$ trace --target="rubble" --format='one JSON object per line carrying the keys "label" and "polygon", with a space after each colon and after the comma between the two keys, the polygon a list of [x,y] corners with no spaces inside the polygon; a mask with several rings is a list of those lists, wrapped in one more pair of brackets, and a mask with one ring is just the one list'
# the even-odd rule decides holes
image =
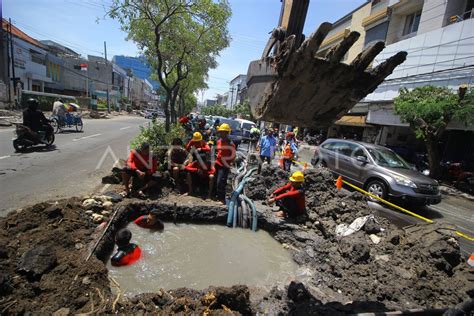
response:
{"label": "rubble", "polygon": [[[185,288],[168,291],[157,289],[155,293],[142,294],[131,298],[124,298],[112,293],[106,267],[102,261],[93,255],[89,261],[85,260],[101,231],[93,221],[92,216],[108,216],[103,206],[114,193],[36,205],[0,219],[0,258],[0,310],[12,314],[30,312],[42,314],[85,313],[156,313],[166,315],[175,313],[196,314],[217,314],[231,311],[245,315],[256,314],[320,314],[327,315],[366,312],[381,312],[422,308],[445,308],[459,304],[474,296],[474,271],[462,259],[456,237],[451,227],[440,225],[417,225],[401,230],[383,218],[374,215],[373,220],[367,220],[362,229],[346,237],[337,237],[336,225],[351,223],[359,217],[373,215],[363,197],[357,193],[341,193],[336,191],[331,173],[325,169],[306,171],[306,190],[308,214],[294,220],[277,219],[271,209],[261,203],[269,191],[287,181],[287,174],[266,166],[260,175],[255,175],[247,193],[253,194],[259,207],[259,228],[267,231],[289,251],[304,273],[284,288],[256,289],[241,285],[228,288],[214,287],[201,291]],[[194,203],[189,196],[181,203],[177,196],[155,201],[128,199],[117,204],[121,210],[109,227],[115,231],[134,218],[154,208],[158,209],[165,221],[224,224],[227,216],[225,207],[210,202]],[[105,237],[96,254],[105,261],[109,258],[104,254],[113,241],[113,231]],[[91,205],[98,209],[87,209]]]}

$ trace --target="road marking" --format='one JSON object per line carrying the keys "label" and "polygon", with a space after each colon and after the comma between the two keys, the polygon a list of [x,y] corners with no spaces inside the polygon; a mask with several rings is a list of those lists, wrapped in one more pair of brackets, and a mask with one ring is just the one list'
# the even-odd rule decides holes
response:
{"label": "road marking", "polygon": [[12,156],[8,155],[6,156],[2,156],[1,155],[0,160],[5,159],[10,157]]}
{"label": "road marking", "polygon": [[77,141],[86,139],[96,137],[101,135],[103,134],[98,133],[100,134],[96,134],[92,135],[79,138],[72,139],[74,140],[72,141]]}
{"label": "road marking", "polygon": [[119,129],[121,130],[125,130],[131,128],[131,126],[126,126],[128,127],[123,127]]}

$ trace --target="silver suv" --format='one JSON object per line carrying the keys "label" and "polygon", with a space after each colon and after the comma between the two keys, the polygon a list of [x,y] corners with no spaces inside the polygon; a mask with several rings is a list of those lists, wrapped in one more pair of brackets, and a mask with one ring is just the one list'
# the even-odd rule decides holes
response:
{"label": "silver suv", "polygon": [[355,141],[335,139],[327,139],[318,147],[312,160],[313,165],[319,165],[327,167],[336,174],[341,176],[346,180],[362,188],[375,195],[385,199],[390,197],[413,203],[420,205],[435,204],[440,203],[441,199],[437,182],[430,178],[411,168],[403,159],[390,149],[377,145]]}

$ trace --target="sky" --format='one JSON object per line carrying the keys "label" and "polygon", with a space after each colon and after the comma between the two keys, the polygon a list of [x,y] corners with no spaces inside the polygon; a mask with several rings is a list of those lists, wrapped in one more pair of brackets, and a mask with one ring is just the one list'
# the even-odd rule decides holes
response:
{"label": "sky", "polygon": [[[105,16],[107,6],[113,1],[109,0],[0,0],[3,4],[3,18],[12,18],[12,23],[29,35],[39,40],[50,39],[70,48],[85,56],[90,55],[103,56],[104,42],[107,41],[107,56],[109,60],[115,55],[137,56],[140,52],[134,43],[126,40],[126,34],[121,30],[118,22]],[[199,95],[200,101],[214,98],[217,93],[223,94],[229,90],[229,81],[241,74],[246,74],[249,62],[260,58],[272,30],[277,26],[281,8],[280,0],[229,0],[232,10],[232,17],[229,25],[229,29],[232,40],[229,47],[222,51],[218,59],[218,67],[210,71],[208,83],[209,89]],[[304,31],[307,36],[317,29],[322,22],[334,22],[365,2],[365,0],[311,0]]]}

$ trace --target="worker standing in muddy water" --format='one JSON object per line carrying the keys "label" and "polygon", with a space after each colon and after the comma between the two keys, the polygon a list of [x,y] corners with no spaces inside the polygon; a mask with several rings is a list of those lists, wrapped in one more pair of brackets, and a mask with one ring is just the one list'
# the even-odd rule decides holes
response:
{"label": "worker standing in muddy water", "polygon": [[143,215],[137,218],[134,222],[134,223],[140,227],[153,230],[162,230],[164,229],[164,225],[162,221],[158,218],[159,214],[158,209],[154,209],[150,211],[148,215]]}
{"label": "worker standing in muddy water", "polygon": [[268,205],[272,206],[275,201],[280,208],[280,211],[276,215],[279,217],[285,217],[287,216],[293,218],[297,216],[305,214],[306,210],[305,205],[305,194],[303,185],[304,181],[304,175],[301,171],[297,171],[289,178],[290,182],[284,186],[280,187],[272,193],[270,197],[267,201]]}
{"label": "worker standing in muddy water", "polygon": [[[185,169],[187,173],[188,194],[192,195],[195,187],[198,187],[201,195],[204,197],[204,191],[207,189],[207,199],[211,199],[213,191],[214,183],[214,179],[216,171],[209,160],[209,154],[205,153],[200,153],[199,158],[186,166]],[[207,188],[205,187],[207,183]]]}
{"label": "worker standing in muddy water", "polygon": [[217,131],[219,138],[217,142],[216,151],[216,159],[215,166],[216,170],[217,188],[217,196],[218,200],[225,204],[225,200],[227,180],[230,170],[230,168],[235,159],[236,155],[236,146],[229,137],[231,130],[230,126],[225,123],[219,126]]}
{"label": "worker standing in muddy water", "polygon": [[127,229],[122,229],[117,233],[115,237],[115,241],[118,247],[116,253],[112,256],[111,261],[112,266],[121,266],[130,265],[140,259],[141,255],[141,250],[139,246],[133,243],[129,243],[132,237],[132,233]]}

